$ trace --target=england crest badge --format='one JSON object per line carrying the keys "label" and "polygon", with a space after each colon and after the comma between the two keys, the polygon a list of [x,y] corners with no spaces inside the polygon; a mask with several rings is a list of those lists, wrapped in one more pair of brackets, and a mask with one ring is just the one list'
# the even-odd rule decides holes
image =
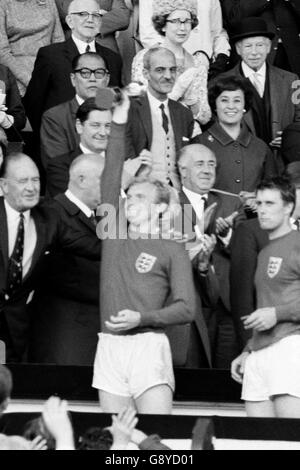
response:
{"label": "england crest badge", "polygon": [[271,279],[275,277],[279,273],[282,263],[283,259],[281,258],[274,257],[270,257],[269,260],[267,272],[268,275]]}
{"label": "england crest badge", "polygon": [[146,253],[141,253],[137,259],[135,265],[137,271],[142,274],[147,273],[149,273],[152,269],[157,259],[157,258],[153,256]]}

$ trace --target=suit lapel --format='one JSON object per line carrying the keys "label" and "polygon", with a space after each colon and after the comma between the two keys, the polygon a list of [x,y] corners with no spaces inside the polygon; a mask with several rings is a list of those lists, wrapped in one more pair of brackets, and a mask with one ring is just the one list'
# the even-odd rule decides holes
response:
{"label": "suit lapel", "polygon": [[65,194],[60,194],[54,198],[58,204],[60,204],[68,213],[71,217],[76,217],[78,221],[79,220],[90,230],[94,233],[95,233],[95,227],[91,220],[71,201],[67,198]]}
{"label": "suit lapel", "polygon": [[4,203],[4,199],[2,196],[0,199],[0,228],[1,226],[0,235],[0,248],[2,253],[4,265],[3,270],[5,274],[7,272],[8,262],[8,233],[7,218]]}
{"label": "suit lapel", "polygon": [[31,215],[34,221],[36,230],[37,240],[35,249],[33,253],[32,260],[30,268],[28,272],[25,276],[23,281],[25,282],[26,280],[31,274],[36,265],[41,257],[42,254],[45,249],[46,245],[47,233],[47,228],[46,223],[39,210],[39,208],[33,208],[31,211]]}
{"label": "suit lapel", "polygon": [[149,101],[147,95],[143,95],[145,96],[141,96],[138,100],[138,104],[141,106],[138,108],[140,116],[140,121],[142,124],[144,128],[148,143],[149,143],[149,149],[150,149],[152,141],[153,134],[152,123],[151,113]]}
{"label": "suit lapel", "polygon": [[67,60],[70,62],[79,54],[79,52],[75,43],[72,38],[71,36],[70,38],[65,41],[64,54]]}
{"label": "suit lapel", "polygon": [[270,95],[271,117],[272,135],[274,139],[276,136],[276,132],[281,129],[281,115],[285,106],[286,101],[288,98],[287,94],[288,88],[284,85],[284,81],[281,75],[277,71],[274,67],[268,65],[269,82],[270,90]]}
{"label": "suit lapel", "polygon": [[169,100],[168,105],[169,103],[169,109],[171,120],[173,130],[175,138],[175,146],[177,151],[181,149],[182,146],[181,137],[182,139],[181,132],[178,131],[182,128],[182,116],[178,111],[173,100]]}

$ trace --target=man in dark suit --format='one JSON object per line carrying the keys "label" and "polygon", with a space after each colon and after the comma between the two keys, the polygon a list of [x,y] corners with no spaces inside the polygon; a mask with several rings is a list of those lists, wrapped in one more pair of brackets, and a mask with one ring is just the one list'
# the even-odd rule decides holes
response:
{"label": "man in dark suit", "polygon": [[231,35],[234,24],[241,21],[244,18],[255,16],[265,20],[270,31],[274,33],[274,39],[269,57],[270,63],[276,66],[295,73],[300,77],[300,3],[296,0],[221,0],[224,18],[224,23],[230,36]]}
{"label": "man in dark suit", "polygon": [[[71,151],[56,158],[51,159],[47,168],[47,188],[48,194],[52,197],[66,190],[69,178],[69,169],[72,162],[75,158],[81,154],[97,154],[99,159],[104,160],[110,138],[112,118],[112,111],[109,109],[103,109],[102,105],[98,103],[97,98],[88,98],[78,109],[76,115],[76,130],[79,137],[79,144]],[[122,181],[122,185],[126,187],[130,179],[138,172],[141,174],[152,162],[151,154],[147,150],[143,150],[138,158],[125,161]]]}
{"label": "man in dark suit", "polygon": [[93,259],[100,259],[100,241],[92,236],[72,230],[61,221],[55,209],[39,204],[40,190],[40,181],[38,169],[33,161],[26,155],[18,153],[7,156],[1,168],[0,180],[3,196],[0,201],[0,337],[6,344],[8,362],[19,362],[25,359],[27,345],[29,322],[27,306],[31,298],[31,293],[43,275],[43,267],[49,251],[59,245],[65,249]]}
{"label": "man in dark suit", "polygon": [[46,168],[49,160],[65,154],[75,149],[79,143],[79,136],[76,131],[75,123],[76,119],[76,113],[79,107],[84,101],[90,97],[95,97],[98,88],[102,88],[108,86],[109,76],[109,72],[103,59],[97,53],[89,52],[75,57],[72,62],[72,66],[71,81],[76,93],[73,99],[60,104],[48,110],[43,114],[40,134],[41,146],[41,157],[44,168]]}
{"label": "man in dark suit", "polygon": [[[35,292],[31,305],[32,319],[29,352],[29,361],[39,363],[54,363],[60,365],[92,365],[95,356],[98,337],[97,335],[100,329],[99,304],[99,262],[90,260],[67,252],[61,249],[49,254],[44,276]],[[100,203],[100,180],[104,165],[104,160],[99,159],[97,155],[81,155],[71,163],[68,191],[55,197],[53,204],[63,222],[80,232],[96,237],[96,231],[94,213]]]}
{"label": "man in dark suit", "polygon": [[[114,52],[96,43],[95,38],[99,32],[101,25],[101,17],[98,4],[95,0],[73,0],[69,7],[68,14],[66,20],[72,32],[71,37],[65,41],[60,43],[54,44],[41,48],[38,52],[32,76],[27,89],[24,99],[25,110],[34,131],[39,132],[41,120],[43,112],[50,108],[73,98],[75,93],[70,79],[70,75],[72,71],[72,61],[78,54],[90,51],[96,52],[104,59],[110,72],[110,86],[121,86],[121,74],[122,62],[120,56]],[[89,13],[86,18],[87,11]]]}
{"label": "man in dark suit", "polygon": [[72,162],[76,157],[82,154],[97,154],[99,159],[104,160],[106,150],[110,133],[112,118],[112,114],[111,110],[105,110],[97,105],[94,98],[88,98],[78,109],[76,113],[76,122],[75,124],[79,142],[73,150],[50,160],[47,167],[47,190],[50,196],[54,196],[63,192],[67,189],[69,178],[69,169]]}
{"label": "man in dark suit", "polygon": [[[187,145],[181,150],[178,163],[181,176],[182,188],[180,195],[180,201],[183,211],[184,232],[197,234],[201,239],[204,234],[204,240],[207,235],[215,235],[218,241],[212,254],[212,263],[219,283],[220,295],[217,304],[210,309],[206,316],[212,346],[213,366],[220,368],[228,368],[232,359],[236,353],[237,347],[234,328],[230,312],[229,289],[229,277],[230,257],[228,248],[234,225],[244,218],[243,208],[239,198],[214,192],[213,188],[216,176],[216,158],[213,152],[205,146],[199,144]],[[207,274],[204,270],[203,275]]]}
{"label": "man in dark suit", "polygon": [[128,118],[127,131],[127,158],[136,158],[144,148],[152,152],[153,158],[153,165],[152,176],[170,184],[179,189],[180,185],[178,172],[176,155],[183,145],[188,143],[193,133],[194,123],[191,111],[178,102],[168,99],[168,94],[173,88],[176,76],[176,62],[174,54],[170,50],[160,47],[149,49],[144,58],[144,74],[148,82],[146,95],[132,99]]}
{"label": "man in dark suit", "polygon": [[[126,6],[124,0],[98,0],[100,12],[103,16],[102,18],[101,29],[99,36],[97,36],[97,42],[103,46],[113,50],[119,54],[119,50],[115,36],[116,31],[126,30],[129,24],[130,11]],[[56,2],[63,28],[68,33],[68,27],[65,22],[65,18],[67,15],[69,6],[72,0],[56,0]]]}
{"label": "man in dark suit", "polygon": [[267,57],[271,49],[271,40],[275,35],[267,29],[265,21],[260,18],[245,18],[236,27],[232,39],[236,45],[236,49],[241,58],[240,63],[221,76],[234,75],[240,77],[246,77],[249,81],[253,90],[253,102],[250,111],[244,115],[244,119],[251,131],[271,146],[278,157],[279,168],[283,166],[280,155],[281,139],[282,131],[293,122],[300,121],[300,107],[299,100],[295,98],[295,83],[298,79],[297,75],[275,67],[267,63]]}

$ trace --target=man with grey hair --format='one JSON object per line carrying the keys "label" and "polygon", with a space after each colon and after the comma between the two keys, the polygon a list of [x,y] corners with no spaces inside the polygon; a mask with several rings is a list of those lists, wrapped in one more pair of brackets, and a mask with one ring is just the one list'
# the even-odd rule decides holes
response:
{"label": "man with grey hair", "polygon": [[[234,327],[230,312],[229,291],[229,276],[230,258],[228,248],[233,229],[238,222],[245,217],[243,211],[242,204],[239,198],[214,192],[213,188],[216,178],[217,162],[214,153],[208,148],[200,144],[192,144],[184,147],[179,154],[178,164],[181,177],[182,189],[179,195],[180,201],[183,211],[183,218],[184,232],[188,226],[192,233],[188,235],[195,235],[202,240],[203,246],[202,251],[207,250],[207,261],[198,265],[195,258],[193,262],[194,268],[203,276],[209,275],[210,262],[213,262],[220,288],[220,296],[215,306],[205,311],[212,349],[212,359],[213,367],[220,368],[229,368],[237,349]],[[198,336],[202,333],[196,321]],[[197,349],[197,342],[194,341],[193,347]]]}
{"label": "man with grey hair", "polygon": [[[49,254],[46,272],[34,296],[32,303],[33,316],[30,346],[29,361],[37,363],[54,363],[60,365],[92,365],[96,350],[97,340],[97,334],[100,328],[99,309],[99,261],[95,261],[67,252],[62,248]],[[94,154],[82,154],[73,160],[70,167],[68,189],[54,198],[53,205],[63,222],[75,230],[96,238],[96,225],[95,212],[100,202],[101,177],[104,167],[104,159]]]}
{"label": "man with grey hair", "polygon": [[300,120],[300,103],[294,96],[298,78],[295,74],[275,67],[267,62],[267,58],[271,50],[272,40],[275,34],[268,30],[266,22],[261,18],[249,17],[240,21],[236,27],[232,39],[235,43],[237,52],[241,59],[235,67],[221,76],[232,76],[245,77],[250,81],[253,92],[253,101],[251,109],[244,117],[246,123],[252,132],[271,146],[278,158],[279,168],[283,166],[280,153],[282,131],[291,123]]}
{"label": "man with grey hair", "polygon": [[180,188],[179,176],[177,168],[177,152],[189,141],[193,134],[194,126],[193,116],[190,110],[178,102],[168,99],[168,95],[172,90],[175,83],[177,70],[175,55],[169,50],[162,47],[155,47],[146,52],[144,59],[144,75],[148,82],[146,94],[132,99],[127,124],[127,157],[134,159],[145,149],[151,152],[153,157],[153,163],[151,176],[169,184],[177,189]]}
{"label": "man with grey hair", "polygon": [[23,153],[9,154],[5,159],[0,170],[0,182],[3,194],[0,200],[0,340],[4,341],[6,346],[6,362],[20,362],[26,359],[30,321],[28,306],[32,297],[32,292],[43,277],[43,271],[50,252],[59,246],[71,252],[97,260],[100,256],[100,242],[93,235],[77,231],[61,220],[56,209],[40,202],[40,178],[38,170],[32,159]]}
{"label": "man with grey hair", "polygon": [[40,48],[37,55],[33,72],[24,99],[24,103],[27,115],[33,129],[39,133],[41,119],[43,112],[50,108],[73,98],[75,94],[70,78],[72,61],[76,55],[86,52],[96,52],[104,59],[110,72],[110,86],[121,86],[121,73],[122,63],[120,55],[105,47],[95,42],[95,39],[101,29],[102,16],[100,12],[99,5],[96,0],[73,0],[69,6],[66,21],[71,30],[71,37],[63,42]]}

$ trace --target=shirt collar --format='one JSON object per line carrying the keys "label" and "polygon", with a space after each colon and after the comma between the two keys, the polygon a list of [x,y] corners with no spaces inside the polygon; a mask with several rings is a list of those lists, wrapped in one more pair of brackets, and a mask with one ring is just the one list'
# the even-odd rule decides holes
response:
{"label": "shirt collar", "polygon": [[204,194],[200,194],[195,192],[188,189],[184,186],[182,186],[182,190],[185,194],[190,200],[193,199],[195,200],[196,198],[200,201],[203,198],[208,199],[208,193]]}
{"label": "shirt collar", "polygon": [[150,105],[150,107],[157,109],[162,105],[160,104],[164,104],[165,108],[168,108],[168,97],[165,101],[161,101],[156,98],[147,90],[147,94]]}
{"label": "shirt collar", "polygon": [[72,38],[80,54],[82,54],[86,52],[86,48],[88,44],[90,47],[90,52],[96,52],[95,40],[92,41],[88,43],[81,40],[77,38],[72,34]]}
{"label": "shirt collar", "polygon": [[83,154],[89,154],[98,155],[104,158],[105,158],[106,152],[104,150],[102,151],[98,154],[97,154],[89,149],[85,147],[85,146],[80,143],[79,146],[82,151]]}
{"label": "shirt collar", "polygon": [[65,193],[65,196],[72,202],[89,218],[93,215],[93,211],[84,203],[79,199],[68,189]]}
{"label": "shirt collar", "polygon": [[76,99],[76,100],[79,105],[80,107],[82,103],[83,105],[84,99],[82,99],[77,93],[75,97]]}
{"label": "shirt collar", "polygon": [[[15,221],[19,220],[20,216],[20,212],[17,211],[10,206],[6,199],[4,199],[4,203],[7,216],[7,219],[10,221]],[[28,211],[23,212],[25,225],[26,224],[29,222],[30,216],[30,210],[26,210]]]}
{"label": "shirt collar", "polygon": [[255,73],[264,80],[265,80],[266,76],[266,65],[265,61],[261,68],[257,71],[255,71],[251,68],[243,61],[242,60],[241,65],[243,73],[246,78],[249,78]]}
{"label": "shirt collar", "polygon": [[208,140],[213,141],[215,137],[223,146],[226,146],[233,142],[237,142],[246,148],[248,146],[251,140],[251,134],[248,129],[246,125],[242,122],[241,129],[240,133],[237,139],[235,140],[224,130],[218,122],[215,122],[208,131],[209,137],[208,135]]}

